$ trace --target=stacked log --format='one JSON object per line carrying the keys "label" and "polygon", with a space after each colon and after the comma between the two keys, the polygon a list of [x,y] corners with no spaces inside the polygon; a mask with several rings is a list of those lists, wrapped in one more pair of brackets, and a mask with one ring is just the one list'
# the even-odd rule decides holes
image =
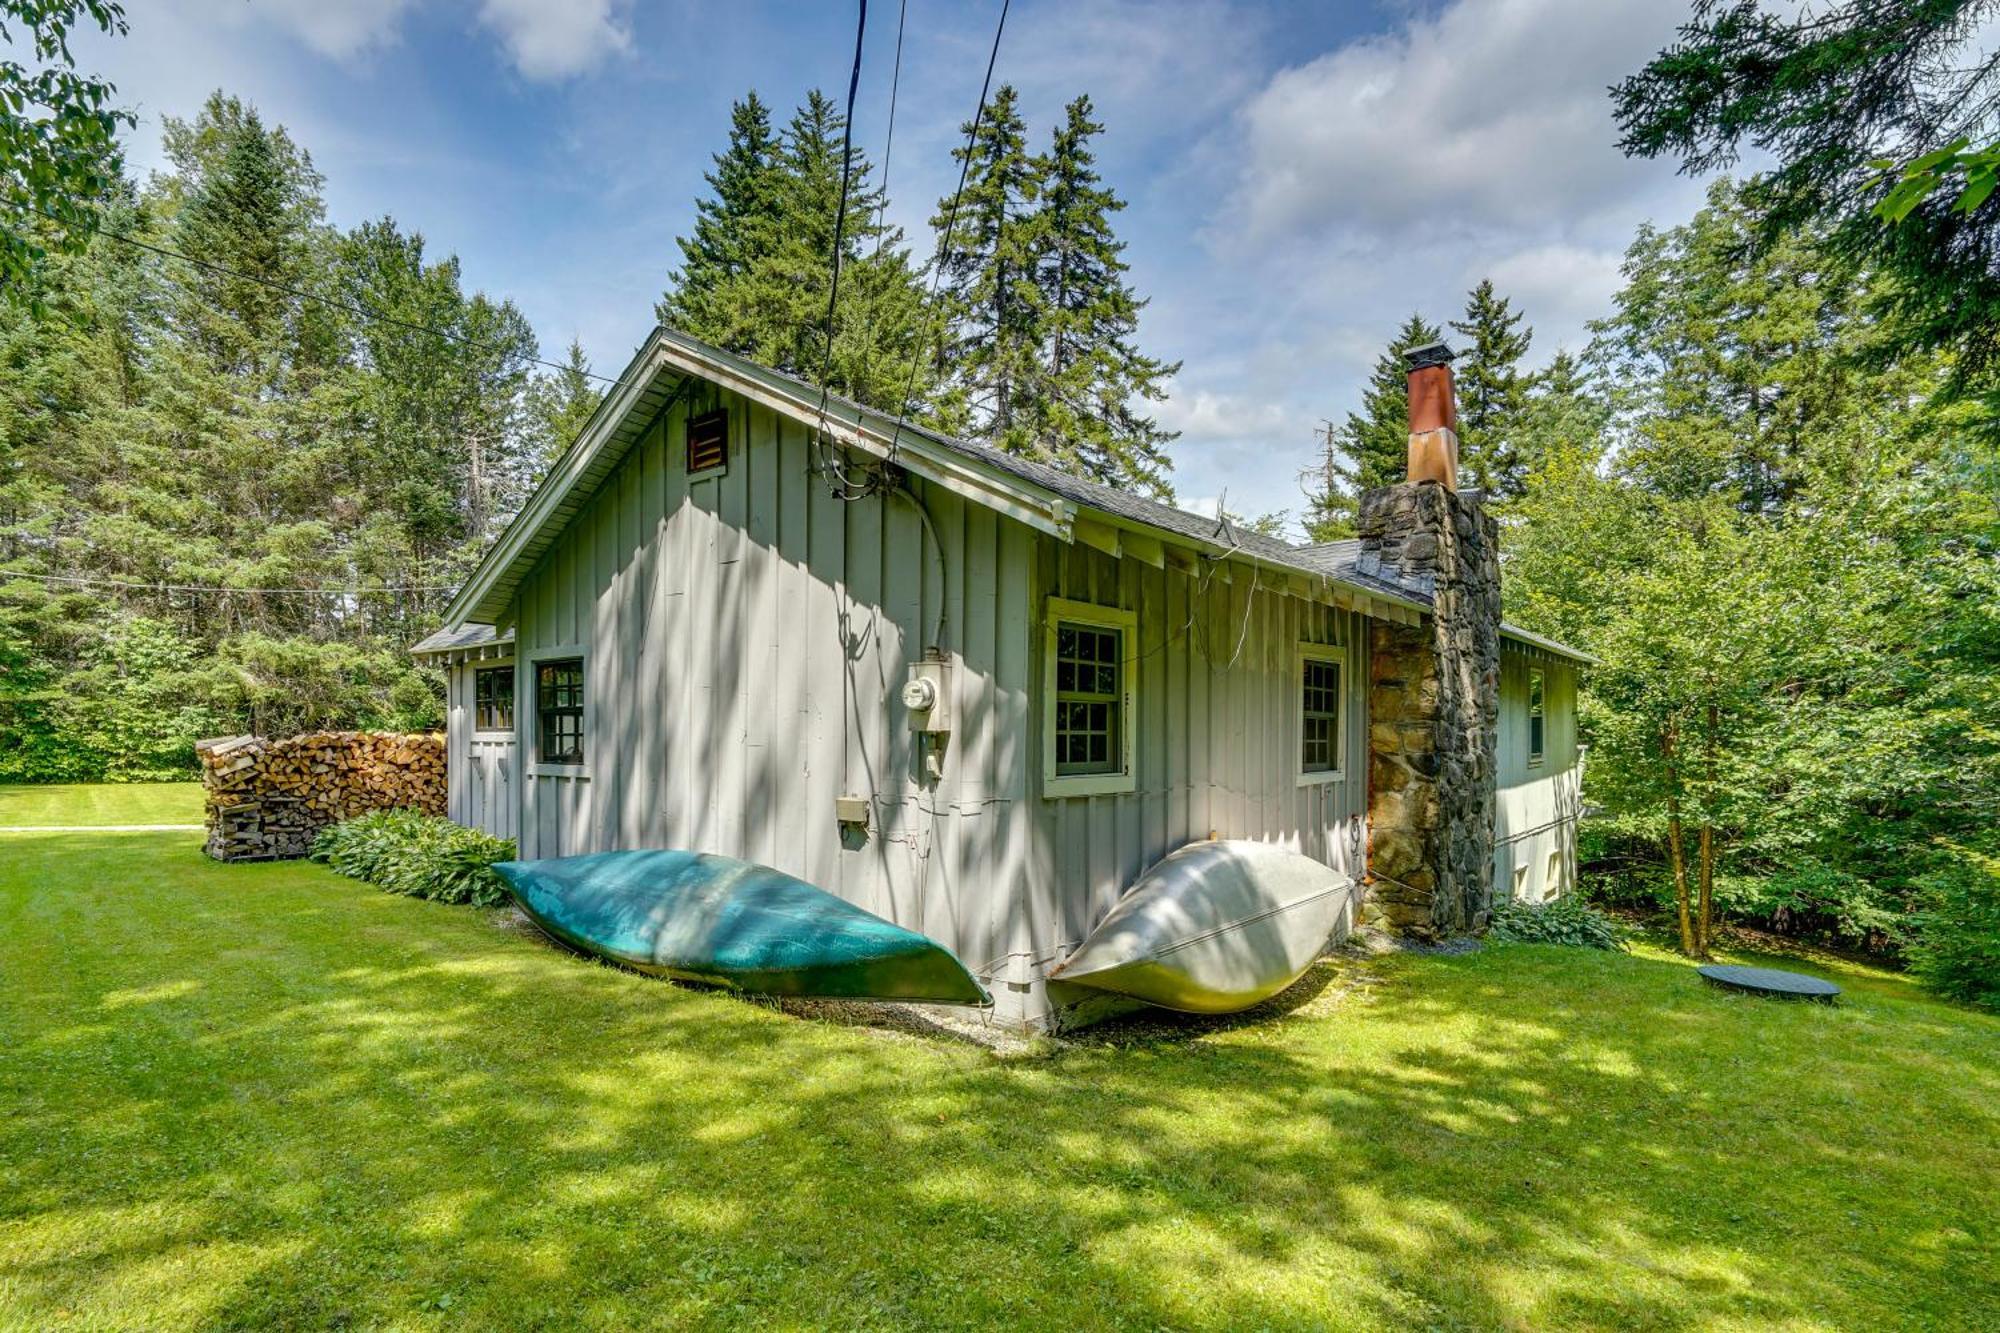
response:
{"label": "stacked log", "polygon": [[202,741],[196,746],[203,773],[208,855],[222,861],[285,859],[305,856],[319,828],[375,809],[411,808],[442,816],[446,809],[446,748],[442,733],[313,732],[283,739],[240,736]]}

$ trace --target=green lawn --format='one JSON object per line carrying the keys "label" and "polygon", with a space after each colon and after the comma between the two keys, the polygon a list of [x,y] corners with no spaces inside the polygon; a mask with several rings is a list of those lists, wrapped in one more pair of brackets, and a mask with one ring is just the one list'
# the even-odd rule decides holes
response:
{"label": "green lawn", "polygon": [[950,1039],[831,1025],[585,963],[504,924],[504,914],[397,899],[305,864],[214,866],[187,834],[0,834],[0,1328],[1028,1327],[1993,1328],[2000,1294],[2000,1020],[1930,1002],[1896,977],[1844,968],[1842,1007],[1782,1005],[1712,992],[1675,960],[1521,946],[1323,966],[1299,1008],[1252,1023],[1153,1023],[1101,1029],[1090,1042],[1005,1060]]}
{"label": "green lawn", "polygon": [[95,826],[133,824],[200,824],[203,819],[202,787],[197,781],[120,784],[0,785],[0,827],[43,826]]}

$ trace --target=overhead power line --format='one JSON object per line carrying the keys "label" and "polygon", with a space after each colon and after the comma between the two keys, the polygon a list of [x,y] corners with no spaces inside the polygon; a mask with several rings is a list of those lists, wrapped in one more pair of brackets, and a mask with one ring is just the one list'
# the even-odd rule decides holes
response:
{"label": "overhead power line", "polygon": [[819,454],[818,468],[835,497],[855,500],[876,490],[877,478],[870,476],[857,483],[846,471],[827,442],[827,409],[830,397],[830,380],[836,333],[837,301],[841,278],[845,227],[852,177],[852,130],[863,58],[867,16],[867,0],[858,0],[858,16],[855,46],[843,120],[841,177],[830,260],[831,272],[817,418],[816,447]]}
{"label": "overhead power line", "polygon": [[367,587],[276,587],[174,584],[13,569],[0,569],[0,577],[15,577],[157,593],[249,595],[278,594],[358,597],[394,594],[442,594],[454,591],[450,586],[389,585]]}
{"label": "overhead power line", "polygon": [[[965,156],[961,164],[961,174],[946,215],[945,228],[940,232],[938,253],[933,262],[928,304],[935,310],[939,278],[949,257],[956,217],[967,181],[979,129],[983,119],[1011,0],[1003,0],[974,117],[968,130]],[[921,356],[911,358],[910,370],[888,450],[888,459],[894,460],[913,395]],[[941,327],[939,341],[942,347],[944,331]]]}

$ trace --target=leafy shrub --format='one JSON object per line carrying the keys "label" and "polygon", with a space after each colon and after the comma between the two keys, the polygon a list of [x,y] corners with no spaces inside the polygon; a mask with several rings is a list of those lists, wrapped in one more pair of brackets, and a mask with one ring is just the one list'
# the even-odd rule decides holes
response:
{"label": "leafy shrub", "polygon": [[491,868],[494,862],[514,858],[515,843],[416,810],[378,810],[328,827],[318,833],[309,856],[340,873],[369,882],[391,892],[437,901],[491,906],[507,899],[505,884]]}
{"label": "leafy shrub", "polygon": [[1918,931],[1908,950],[1912,971],[1932,990],[1945,996],[2000,1011],[2000,858],[1974,856],[1926,878]]}
{"label": "leafy shrub", "polygon": [[1622,927],[1605,913],[1591,906],[1579,894],[1569,894],[1541,904],[1510,901],[1495,907],[1489,934],[1496,940],[1555,944],[1611,950],[1625,949]]}

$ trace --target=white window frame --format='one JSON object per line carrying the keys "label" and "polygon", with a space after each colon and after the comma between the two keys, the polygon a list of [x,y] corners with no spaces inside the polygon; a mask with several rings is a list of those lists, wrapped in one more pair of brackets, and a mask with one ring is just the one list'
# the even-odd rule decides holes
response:
{"label": "white window frame", "polygon": [[[1294,713],[1293,756],[1298,786],[1309,786],[1345,780],[1345,760],[1349,742],[1351,673],[1349,652],[1345,646],[1301,642],[1296,646],[1292,683]],[[1303,742],[1305,714],[1304,698],[1305,666],[1308,661],[1331,662],[1339,668],[1339,689],[1334,769],[1324,771],[1307,771],[1304,767]]]}
{"label": "white window frame", "polygon": [[[1136,790],[1135,736],[1136,716],[1137,613],[1097,604],[1050,597],[1044,603],[1042,731],[1043,735],[1043,797],[1054,798],[1126,793]],[[1114,772],[1059,775],[1056,742],[1057,676],[1057,638],[1059,621],[1119,631],[1121,647],[1118,700],[1119,769]]]}
{"label": "white window frame", "polygon": [[[1540,768],[1545,762],[1547,746],[1548,678],[1544,667],[1532,666],[1527,669],[1524,708],[1524,728],[1527,753],[1527,768]],[[1538,681],[1540,685],[1541,711],[1541,749],[1535,746],[1536,688]]]}
{"label": "white window frame", "polygon": [[[589,779],[595,748],[595,696],[591,668],[591,652],[582,644],[568,644],[535,649],[525,654],[527,696],[531,706],[525,711],[520,707],[522,682],[517,679],[516,706],[517,734],[528,758],[527,771],[530,776]],[[538,668],[542,661],[578,659],[581,666],[584,693],[582,719],[584,758],[581,763],[545,762],[540,757],[540,722]]]}

